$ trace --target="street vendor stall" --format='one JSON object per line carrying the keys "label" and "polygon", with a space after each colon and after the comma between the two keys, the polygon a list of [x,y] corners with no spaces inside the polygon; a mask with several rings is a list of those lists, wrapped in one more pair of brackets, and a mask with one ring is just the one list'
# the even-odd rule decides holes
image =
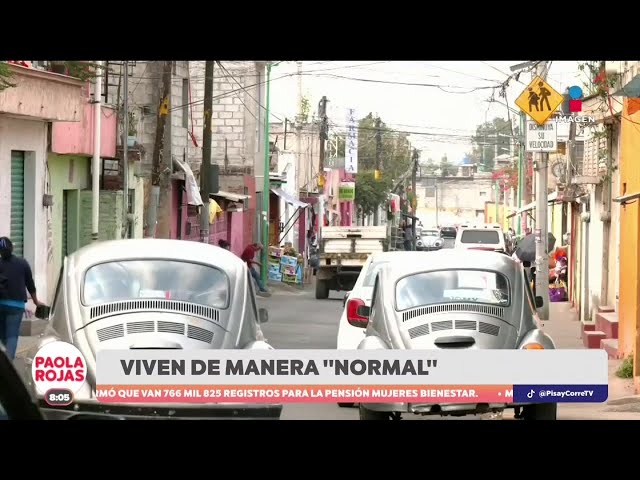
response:
{"label": "street vendor stall", "polygon": [[295,251],[290,245],[284,247],[274,246],[270,246],[268,252],[268,277],[270,281],[276,281],[291,284],[301,284],[303,280],[303,259],[302,255],[297,255]]}

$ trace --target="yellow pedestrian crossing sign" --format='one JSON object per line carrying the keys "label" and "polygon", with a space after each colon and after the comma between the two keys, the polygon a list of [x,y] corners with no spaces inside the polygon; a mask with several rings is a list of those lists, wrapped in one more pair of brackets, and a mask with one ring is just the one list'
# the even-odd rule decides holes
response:
{"label": "yellow pedestrian crossing sign", "polygon": [[515,101],[515,104],[538,124],[543,125],[555,112],[564,100],[563,95],[559,93],[540,77],[536,76]]}

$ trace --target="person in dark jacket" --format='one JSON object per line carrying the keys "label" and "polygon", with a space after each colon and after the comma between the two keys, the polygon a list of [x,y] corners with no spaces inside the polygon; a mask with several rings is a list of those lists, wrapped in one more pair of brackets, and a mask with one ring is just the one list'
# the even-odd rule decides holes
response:
{"label": "person in dark jacket", "polygon": [[27,291],[36,305],[42,305],[37,296],[31,268],[26,260],[13,254],[13,245],[10,239],[6,237],[0,237],[0,340],[4,345],[10,358],[15,358],[22,319],[26,309]]}

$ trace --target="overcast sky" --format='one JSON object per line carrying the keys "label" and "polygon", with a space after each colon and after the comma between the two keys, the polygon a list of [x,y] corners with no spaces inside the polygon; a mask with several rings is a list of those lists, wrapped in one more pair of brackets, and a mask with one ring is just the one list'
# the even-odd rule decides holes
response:
{"label": "overcast sky", "polygon": [[[421,158],[440,159],[445,153],[451,162],[458,163],[471,148],[470,137],[475,131],[476,126],[495,117],[507,118],[507,108],[497,90],[492,87],[505,81],[511,73],[509,67],[525,61],[417,61],[413,62],[379,61],[302,62],[302,90],[311,103],[311,111],[316,113],[318,103],[324,94],[330,102],[328,109],[329,119],[338,129],[345,124],[346,108],[355,108],[360,118],[371,112],[379,115],[386,124],[392,128],[412,133],[410,140],[414,146],[422,151]],[[294,119],[297,108],[297,75],[290,75],[297,71],[296,62],[282,62],[271,70],[271,108],[276,122],[285,117]],[[567,86],[577,85],[583,86],[584,74],[578,71],[578,62],[552,62],[547,81],[561,94]],[[523,74],[518,81],[512,80],[506,93],[509,106],[517,110],[514,101],[530,81],[530,74]],[[395,84],[393,82],[437,85],[433,86],[418,86]],[[497,102],[488,102],[493,97]]]}

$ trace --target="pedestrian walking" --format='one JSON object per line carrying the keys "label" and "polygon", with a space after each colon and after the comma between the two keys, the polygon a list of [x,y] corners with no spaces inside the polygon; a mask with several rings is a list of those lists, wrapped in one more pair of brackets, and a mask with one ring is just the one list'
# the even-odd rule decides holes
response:
{"label": "pedestrian walking", "polygon": [[413,245],[412,243],[413,239],[412,230],[412,226],[405,222],[404,225],[404,250],[407,251],[412,251],[413,249]]}
{"label": "pedestrian walking", "polygon": [[245,248],[241,255],[241,259],[246,263],[250,273],[253,279],[255,280],[259,290],[259,294],[268,295],[269,293],[262,281],[259,273],[252,267],[255,265],[261,268],[261,263],[254,259],[255,255],[261,251],[262,251],[263,247],[262,243],[252,243]]}
{"label": "pedestrian walking", "polygon": [[230,243],[223,239],[220,239],[218,243],[219,247],[224,248],[222,249],[230,250]]}
{"label": "pedestrian walking", "polygon": [[30,316],[30,312],[26,311],[27,291],[36,306],[44,305],[38,299],[30,265],[26,260],[13,254],[13,245],[9,237],[0,237],[0,340],[4,345],[10,358],[15,358],[22,319],[25,312]]}

